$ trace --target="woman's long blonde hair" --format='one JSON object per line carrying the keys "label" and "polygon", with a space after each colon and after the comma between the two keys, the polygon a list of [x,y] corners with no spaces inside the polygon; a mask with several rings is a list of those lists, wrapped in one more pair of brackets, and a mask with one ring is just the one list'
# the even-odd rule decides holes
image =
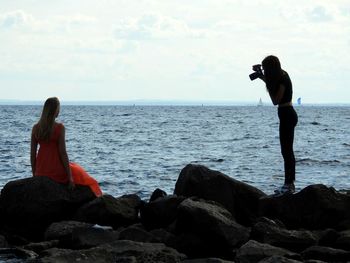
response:
{"label": "woman's long blonde hair", "polygon": [[55,118],[57,117],[60,104],[60,103],[57,97],[51,97],[46,100],[44,105],[40,119],[37,124],[36,135],[37,140],[45,141],[49,140],[52,133],[55,122]]}

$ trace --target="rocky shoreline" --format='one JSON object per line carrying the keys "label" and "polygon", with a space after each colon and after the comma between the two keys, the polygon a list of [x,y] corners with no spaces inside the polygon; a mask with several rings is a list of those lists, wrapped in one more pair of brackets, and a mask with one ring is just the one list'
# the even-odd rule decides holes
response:
{"label": "rocky shoreline", "polygon": [[350,262],[350,194],[338,192],[323,185],[311,185],[292,195],[270,196],[254,187],[202,166],[189,164],[182,170],[176,183],[174,193],[169,195],[160,189],[156,189],[148,201],[143,201],[136,195],[126,195],[116,198],[110,195],[104,195],[96,199],[87,187],[78,186],[71,192],[66,186],[58,184],[45,177],[26,178],[7,183],[1,191],[0,200],[0,254],[13,255],[25,262],[181,262],[191,263],[204,262],[210,263],[231,262],[247,263],[254,262],[266,263],[279,262]]}

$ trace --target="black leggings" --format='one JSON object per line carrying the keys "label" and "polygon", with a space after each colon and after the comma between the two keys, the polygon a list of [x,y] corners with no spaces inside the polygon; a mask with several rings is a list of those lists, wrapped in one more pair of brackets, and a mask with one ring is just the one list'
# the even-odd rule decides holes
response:
{"label": "black leggings", "polygon": [[296,125],[298,121],[298,117],[297,114],[292,106],[288,106],[284,107],[278,107],[278,114],[280,121],[279,132],[280,138],[281,152],[284,159],[285,179],[285,184],[293,183],[295,180],[295,158],[293,148],[294,134],[294,130]]}

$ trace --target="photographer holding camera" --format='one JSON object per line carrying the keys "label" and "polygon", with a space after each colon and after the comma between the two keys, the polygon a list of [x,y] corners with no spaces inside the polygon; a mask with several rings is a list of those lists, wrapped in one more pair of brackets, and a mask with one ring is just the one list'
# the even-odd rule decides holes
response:
{"label": "photographer holding camera", "polygon": [[279,60],[276,56],[269,55],[262,61],[262,65],[254,65],[253,68],[254,73],[250,74],[249,76],[251,80],[258,78],[262,79],[266,84],[266,88],[274,105],[278,105],[278,116],[280,121],[279,132],[281,151],[284,160],[285,178],[284,185],[275,191],[276,194],[292,193],[295,192],[295,188],[294,184],[295,178],[295,158],[293,149],[294,131],[296,125],[298,121],[298,117],[292,105],[292,84],[287,72],[282,69]]}

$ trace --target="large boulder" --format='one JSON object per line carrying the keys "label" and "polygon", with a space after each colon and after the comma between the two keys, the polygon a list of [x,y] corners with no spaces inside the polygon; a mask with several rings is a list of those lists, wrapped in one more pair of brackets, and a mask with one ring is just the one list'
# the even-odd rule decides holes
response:
{"label": "large boulder", "polygon": [[142,224],[148,229],[165,228],[175,221],[177,214],[177,208],[181,202],[186,198],[184,197],[179,197],[175,195],[170,195],[172,196],[159,197],[153,201],[147,202],[149,203],[144,204],[140,210],[140,216]]}
{"label": "large boulder", "polygon": [[174,195],[190,197],[195,196],[208,200],[213,200],[223,205],[234,217],[238,223],[245,225],[251,225],[255,220],[257,216],[259,198],[266,196],[262,191],[254,187],[234,179],[218,171],[211,170],[204,166],[188,164],[181,172],[175,186]]}
{"label": "large boulder", "polygon": [[[178,215],[176,223],[176,232],[180,234],[191,234],[197,237],[203,242],[203,247],[207,249],[201,252],[203,256],[209,256],[231,258],[233,249],[246,242],[249,237],[249,229],[235,222],[235,221],[229,211],[216,202],[192,198],[188,198],[181,203],[178,208]],[[195,248],[194,250],[190,253],[195,253]]]}
{"label": "large boulder", "polygon": [[292,251],[297,251],[299,252],[317,243],[317,239],[315,235],[311,232],[307,230],[288,230],[282,227],[277,224],[272,220],[266,218],[262,218],[253,226],[251,234],[251,238],[256,240],[262,243],[266,243],[271,245],[288,249]]}
{"label": "large boulder", "polygon": [[70,219],[77,209],[83,204],[93,200],[95,196],[89,187],[77,185],[74,190],[68,189],[67,185],[60,184],[47,177],[41,176],[17,180],[7,183],[1,191],[0,200],[0,210],[2,223],[6,230],[12,233],[16,233],[24,236],[30,239],[40,239],[47,226],[53,222]]}
{"label": "large boulder", "polygon": [[326,247],[318,246],[313,246],[306,249],[306,250],[301,253],[303,258],[303,259],[307,260],[309,259],[316,260],[320,260],[328,262],[349,262],[350,260],[350,252],[348,251]]}
{"label": "large boulder", "polygon": [[111,226],[116,229],[122,226],[127,226],[138,222],[138,218],[139,208],[141,204],[141,199],[136,195],[129,195],[116,198],[110,195],[103,195],[88,203],[83,206],[78,210],[74,216],[74,220],[96,224],[104,226]]}
{"label": "large boulder", "polygon": [[109,244],[105,244],[94,248],[79,251],[55,249],[46,252],[46,255],[37,260],[37,262],[48,263],[54,262],[59,263],[77,262],[86,263],[99,263],[132,262],[149,263],[147,262],[162,263],[166,262],[173,263],[180,262],[186,258],[186,256],[171,248],[167,247],[163,244],[155,243],[142,243],[124,240],[116,241]]}
{"label": "large boulder", "polygon": [[323,185],[310,185],[294,195],[285,195],[278,197],[265,197],[260,200],[260,211],[261,215],[269,218],[281,220],[288,228],[295,229],[302,228],[311,229],[340,228],[342,222],[350,219],[350,196],[339,193],[332,188],[329,188]]}
{"label": "large boulder", "polygon": [[292,252],[288,250],[267,244],[260,243],[254,240],[250,240],[240,248],[238,250],[236,256],[236,261],[240,263],[247,263],[258,262],[261,260],[274,256],[279,256],[288,258],[298,260],[300,259],[300,255]]}

